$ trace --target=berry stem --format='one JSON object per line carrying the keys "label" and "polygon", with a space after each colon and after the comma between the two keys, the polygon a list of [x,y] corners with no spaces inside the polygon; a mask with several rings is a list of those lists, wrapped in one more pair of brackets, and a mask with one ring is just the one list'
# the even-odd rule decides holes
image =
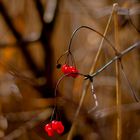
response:
{"label": "berry stem", "polygon": [[57,82],[57,83],[55,87],[55,94],[54,92],[55,99],[57,96],[57,90],[60,83],[65,77],[71,74],[77,74],[86,78],[87,78],[87,75],[85,75],[81,73],[77,72],[79,73],[70,73],[62,75]]}
{"label": "berry stem", "polygon": [[70,52],[68,50],[65,52],[58,58],[57,63],[58,65],[60,60],[64,55],[65,55]]}
{"label": "berry stem", "polygon": [[88,29],[96,33],[105,39],[111,47],[115,52],[117,55],[118,53],[118,52],[114,46],[103,34],[92,28],[88,26],[84,25],[83,25],[79,27],[72,33],[72,34],[70,39],[68,48],[68,52],[71,52],[71,47],[73,39],[76,34],[79,30],[84,29],[82,28]]}
{"label": "berry stem", "polygon": [[56,107],[56,100],[55,102],[55,106],[52,112],[52,114],[50,120],[51,122],[53,119],[53,117],[55,113]]}

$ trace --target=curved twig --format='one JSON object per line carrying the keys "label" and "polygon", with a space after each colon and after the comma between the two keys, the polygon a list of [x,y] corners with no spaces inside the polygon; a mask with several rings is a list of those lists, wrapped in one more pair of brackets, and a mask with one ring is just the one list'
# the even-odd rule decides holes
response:
{"label": "curved twig", "polygon": [[72,33],[69,43],[68,50],[70,53],[71,49],[70,51],[73,39],[76,34],[80,29],[85,29],[83,28],[88,29],[96,33],[105,39],[107,42],[115,52],[117,55],[118,53],[118,52],[115,48],[113,44],[102,34],[96,30],[88,26],[84,25],[83,25],[79,27]]}

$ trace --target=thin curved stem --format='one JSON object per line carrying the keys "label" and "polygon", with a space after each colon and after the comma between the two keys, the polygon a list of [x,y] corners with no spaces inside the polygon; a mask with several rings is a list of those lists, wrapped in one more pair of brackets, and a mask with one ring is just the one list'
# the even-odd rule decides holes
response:
{"label": "thin curved stem", "polygon": [[[101,68],[91,75],[89,76],[93,78],[96,76],[101,72],[104,70],[111,64],[118,59],[119,59],[126,54],[136,48],[140,46],[140,41],[138,42],[126,49],[122,52],[121,51],[120,56],[116,56],[105,65]],[[134,98],[138,103],[140,100],[135,93],[136,92],[134,92],[129,80],[126,75],[124,71],[124,70],[121,60],[120,62],[121,68],[124,76],[127,81],[128,84],[132,94]],[[89,113],[93,112],[95,109],[95,107],[91,108],[88,112]],[[88,77],[85,78],[88,79]]]}
{"label": "thin curved stem", "polygon": [[73,64],[75,67],[76,69],[76,63],[73,55],[70,51],[71,56],[71,60]]}
{"label": "thin curved stem", "polygon": [[79,30],[84,28],[87,29],[88,29],[96,33],[105,39],[107,42],[115,52],[117,54],[119,54],[117,50],[111,42],[102,34],[96,30],[88,26],[84,25],[79,27],[72,33],[72,36],[71,36],[68,48],[68,51],[71,52],[71,47],[73,39],[76,34]]}
{"label": "thin curved stem", "polygon": [[67,51],[61,55],[58,59],[56,63],[59,64],[60,59],[69,52]]}
{"label": "thin curved stem", "polygon": [[58,79],[60,80],[58,80],[56,85],[55,87],[55,91],[54,95],[56,99],[57,94],[57,90],[60,83],[65,77],[70,75],[71,74],[77,74],[84,77],[88,77],[88,75],[85,75],[81,73],[76,73],[72,72],[72,73],[65,74]]}

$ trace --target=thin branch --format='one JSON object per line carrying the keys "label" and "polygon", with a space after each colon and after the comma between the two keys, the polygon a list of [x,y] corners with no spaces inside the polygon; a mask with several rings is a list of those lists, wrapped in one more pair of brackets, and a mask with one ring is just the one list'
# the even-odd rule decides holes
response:
{"label": "thin branch", "polygon": [[83,28],[84,29],[88,29],[96,33],[102,37],[102,39],[103,37],[105,41],[106,39],[106,41],[111,47],[115,52],[117,55],[118,53],[118,52],[115,48],[113,44],[101,33],[94,29],[88,26],[83,25],[79,27],[72,33],[69,43],[68,49],[69,53],[71,51],[71,47],[73,39],[76,34],[79,30]]}
{"label": "thin branch", "polygon": [[24,57],[29,67],[34,73],[36,76],[42,75],[42,73],[37,67],[32,59],[31,55],[30,54],[25,46],[27,46],[27,43],[25,42],[21,42],[22,39],[23,41],[22,37],[15,28],[10,18],[10,17],[6,11],[7,11],[3,5],[2,1],[1,3],[0,1],[0,11],[7,25],[10,29],[14,36],[20,44],[19,45],[19,46],[21,50],[21,51],[25,57]]}
{"label": "thin branch", "polygon": [[[115,58],[117,57],[115,57],[111,60],[105,65],[100,69],[92,75],[90,76],[89,74],[90,79],[91,77],[94,78],[96,76],[105,69],[111,64],[116,60],[114,59],[119,59],[124,55],[127,53],[140,46],[140,42],[138,42],[136,43],[122,52],[122,56]],[[140,100],[139,98],[134,91],[129,80],[126,75],[124,71],[123,64],[122,66],[122,61],[119,61],[121,65],[121,69],[125,79],[126,79],[126,81],[132,94],[132,95],[137,102],[139,102]],[[90,112],[94,111],[92,108]],[[88,77],[87,77],[84,79],[88,79]]]}
{"label": "thin branch", "polygon": [[121,58],[128,53],[133,50],[139,47],[140,47],[140,41],[137,42],[128,48],[121,52],[120,53],[118,56],[116,56],[113,58],[106,64],[94,73],[90,75],[92,76],[90,77],[94,77],[93,78],[99,74],[104,70],[109,67],[112,63]]}
{"label": "thin branch", "polygon": [[[44,50],[45,54],[44,63],[45,61],[45,74],[47,78],[47,80],[46,84],[41,87],[41,90],[44,97],[52,97],[54,96],[53,91],[54,89],[53,82],[54,84],[52,76],[53,64],[54,63],[53,60],[53,53],[51,41],[52,37],[52,35],[55,25],[58,12],[57,10],[58,8],[58,3],[57,1],[56,7],[54,13],[53,19],[49,23],[45,22],[43,18],[44,14],[44,9],[42,4],[40,0],[35,0],[34,2],[37,10],[39,14],[40,19],[42,23],[42,28],[41,32],[40,41]],[[49,93],[47,94],[46,95],[46,90]]]}

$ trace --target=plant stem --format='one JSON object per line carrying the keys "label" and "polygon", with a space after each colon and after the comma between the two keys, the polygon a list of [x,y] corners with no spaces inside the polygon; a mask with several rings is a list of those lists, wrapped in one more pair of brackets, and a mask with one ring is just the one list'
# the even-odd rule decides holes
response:
{"label": "plant stem", "polygon": [[[116,74],[116,98],[117,114],[117,140],[121,140],[122,126],[122,116],[120,108],[121,104],[121,96],[120,81],[121,83],[120,78],[120,64],[118,59],[115,64]],[[116,2],[114,5],[115,8],[114,13],[114,27],[115,31],[114,29],[115,43],[115,47],[118,51],[119,49],[119,36],[118,21],[118,17],[117,13],[118,5]]]}
{"label": "plant stem", "polygon": [[116,56],[113,58],[106,64],[99,69],[95,72],[90,75],[90,76],[94,78],[96,76],[99,74],[108,67],[114,62],[119,59],[121,58],[128,53],[134,49],[137,49],[135,48],[140,47],[140,41],[137,42],[128,48],[121,52],[120,53],[118,56]]}
{"label": "plant stem", "polygon": [[[86,81],[84,84],[84,85],[81,97],[78,108],[77,108],[73,122],[73,123],[67,137],[67,140],[72,140],[72,136],[76,126],[77,125],[76,120],[78,116],[84,100],[86,94],[89,86],[89,81]],[[97,64],[99,58],[101,54],[101,50],[103,45],[103,43],[105,39],[106,38],[102,38],[102,39],[99,46],[97,53],[93,61],[93,64],[91,68],[89,73],[91,74],[95,71]],[[112,17],[114,9],[114,8],[113,6],[112,12],[107,23],[107,25],[104,32],[103,36],[106,36],[107,32],[108,29],[111,22]]]}

